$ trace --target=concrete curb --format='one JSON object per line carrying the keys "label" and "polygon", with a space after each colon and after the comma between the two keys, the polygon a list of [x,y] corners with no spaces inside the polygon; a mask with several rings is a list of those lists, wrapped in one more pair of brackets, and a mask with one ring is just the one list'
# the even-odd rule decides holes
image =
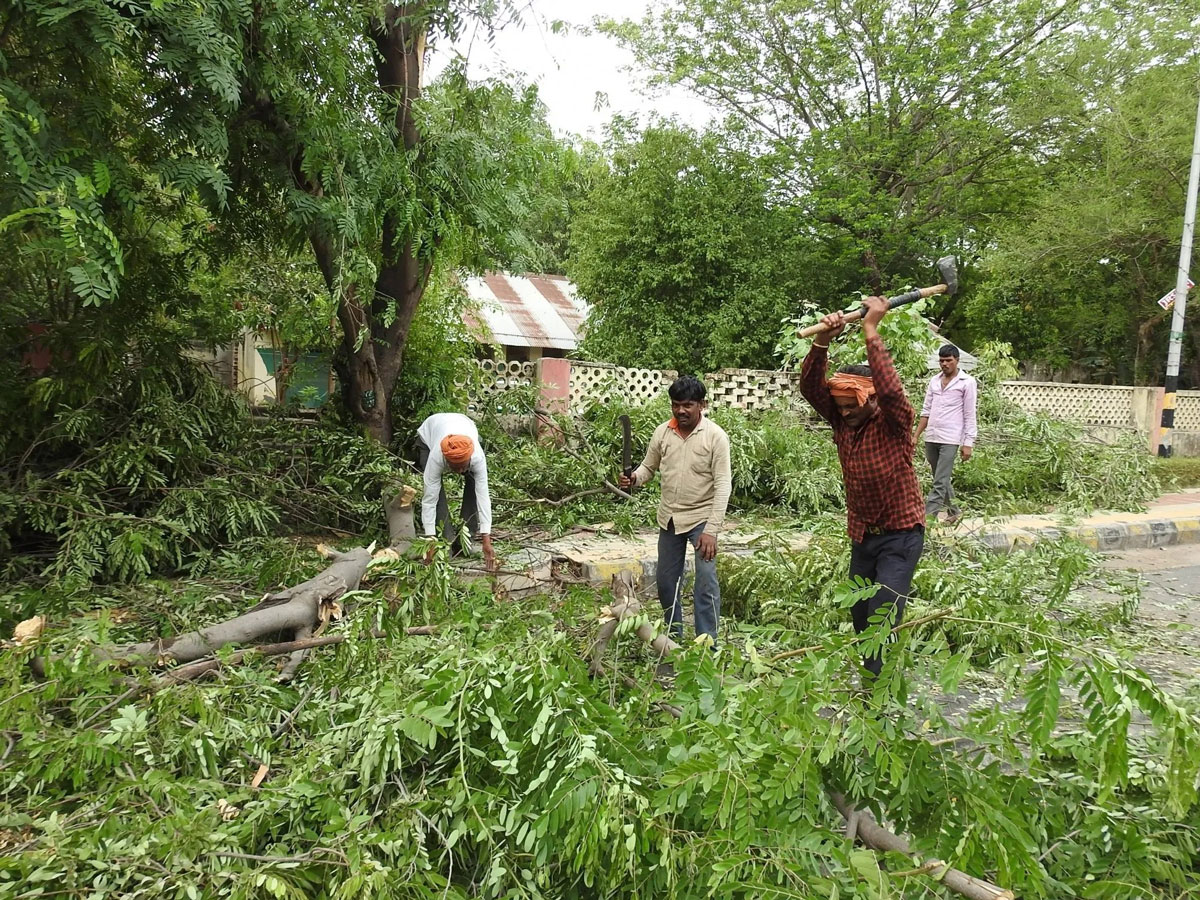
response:
{"label": "concrete curb", "polygon": [[[1099,552],[1167,547],[1182,544],[1200,544],[1200,501],[1156,507],[1147,513],[1099,514],[1073,523],[1061,516],[1024,516],[993,522],[982,520],[965,520],[952,529],[944,529],[938,535],[943,541],[975,542],[995,554],[1029,549],[1039,542],[1071,539]],[[614,575],[629,572],[644,588],[654,584],[658,557],[644,541],[642,554],[580,560],[581,574],[586,581],[598,584],[608,584]],[[748,543],[722,546],[722,554],[737,557],[751,556],[756,548]],[[799,533],[789,543],[793,550],[802,551],[809,543],[809,535]],[[689,553],[685,566],[686,573],[692,570],[693,562]]]}
{"label": "concrete curb", "polygon": [[1111,552],[1124,550],[1157,548],[1180,544],[1200,543],[1200,514],[1194,513],[1188,515],[1159,517],[1127,522],[1109,522],[1101,524],[1083,523],[1071,526],[1055,525],[993,529],[985,527],[978,535],[958,535],[951,532],[946,537],[951,540],[976,540],[993,552],[1005,553],[1028,548],[1041,541],[1052,541],[1067,538],[1075,540],[1096,551]]}

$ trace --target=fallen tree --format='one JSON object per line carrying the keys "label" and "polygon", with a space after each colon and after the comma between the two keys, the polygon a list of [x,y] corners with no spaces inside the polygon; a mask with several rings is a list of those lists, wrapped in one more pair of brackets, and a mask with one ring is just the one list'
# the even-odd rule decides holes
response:
{"label": "fallen tree", "polygon": [[[787,628],[732,624],[719,653],[648,642],[661,637],[621,586],[608,609],[607,635],[640,634],[617,654],[600,650],[610,678],[588,678],[597,643],[567,623],[595,620],[597,595],[577,588],[512,604],[456,582],[450,566],[401,560],[371,568],[368,590],[349,601],[378,629],[245,646],[159,672],[140,695],[125,694],[131,677],[108,666],[56,666],[50,682],[28,683],[29,641],[0,654],[0,783],[17,786],[0,794],[0,894],[41,879],[82,895],[102,876],[111,895],[196,891],[231,900],[259,881],[271,895],[416,897],[573,896],[580,891],[618,898],[742,896],[949,898],[958,879],[990,900],[1012,893],[1034,900],[1086,893],[1115,900],[1127,884],[1151,885],[1149,896],[1185,896],[1200,885],[1191,865],[1197,740],[1193,716],[1129,665],[1080,648],[1111,629],[1105,615],[1048,617],[1041,599],[1052,584],[1065,591],[1049,557],[1005,563],[1021,574],[1008,593],[995,589],[988,567],[962,567],[931,554],[930,565],[957,571],[955,614],[936,616],[918,604],[889,655],[879,687],[867,698],[856,691],[854,662],[862,648],[831,624],[846,617],[835,601],[799,602]],[[1003,670],[1026,709],[997,706],[980,717],[948,721],[918,685],[949,683],[972,658],[972,640],[1011,651],[1014,665]],[[72,647],[95,633],[95,619],[54,616],[39,641]],[[877,822],[844,804],[857,844],[849,842],[828,792],[835,785],[850,798],[871,798],[886,812]],[[286,655],[313,650],[302,686],[280,685],[264,654]],[[1065,714],[1087,717],[1064,739],[1051,734],[1060,707],[1051,687],[1068,677],[1079,690]],[[613,658],[661,660],[665,654],[676,672],[671,691]],[[1131,701],[1148,720],[1131,739],[1126,706]],[[810,576],[797,566],[779,569],[785,585]],[[784,589],[769,581],[757,590],[778,603]],[[203,616],[209,608],[194,594],[179,597]],[[147,621],[159,622],[157,597],[148,594]],[[814,577],[828,578],[830,564],[817,554]],[[1130,771],[1151,773],[1136,785],[1122,783]],[[406,636],[434,629],[439,639],[414,641]],[[982,606],[963,605],[968,590]]]}
{"label": "fallen tree", "polygon": [[[589,674],[596,676],[604,673],[603,654],[622,621],[637,615],[641,609],[632,577],[627,571],[613,576],[612,589],[617,602],[601,611],[599,632],[589,655]],[[830,790],[829,797],[845,821],[845,835],[852,842],[857,839],[872,849],[894,852],[913,858],[914,854],[907,840],[877,823],[869,811],[857,809],[839,792]],[[934,878],[956,893],[970,900],[1016,900],[1013,893],[953,868],[938,859],[919,862],[917,868],[903,875],[924,875]],[[658,634],[648,621],[638,625],[635,633],[653,652],[657,660],[679,650],[679,645],[668,637]],[[678,719],[683,711],[677,706],[661,702],[658,707]],[[946,613],[942,612],[907,623],[911,627],[944,617]],[[777,655],[772,662],[818,649],[818,647],[805,647],[791,653]],[[638,685],[631,679],[622,679],[632,688]]]}
{"label": "fallen tree", "polygon": [[[330,623],[344,615],[340,599],[359,588],[373,557],[374,546],[339,551],[319,544],[316,551],[331,564],[308,580],[269,595],[249,610],[231,619],[179,635],[112,647],[98,647],[93,651],[96,658],[125,666],[142,665],[159,666],[189,663],[208,657],[225,646],[251,644],[272,636],[289,636],[292,646],[287,650],[268,651],[265,656],[286,652],[291,655],[281,674],[282,680],[291,680],[311,648],[338,641],[320,641],[319,635]],[[391,539],[389,549],[393,558],[407,550],[415,538],[412,504],[417,492],[406,485],[384,503]],[[45,658],[37,657],[30,662],[35,675],[42,678],[45,673]],[[277,641],[273,646],[287,646]]]}
{"label": "fallen tree", "polygon": [[343,595],[357,589],[371,560],[371,549],[361,547],[343,552],[325,549],[323,555],[332,561],[330,566],[309,580],[269,596],[247,612],[232,619],[178,636],[137,643],[109,649],[101,648],[95,652],[100,659],[117,660],[131,664],[165,664],[190,662],[212,654],[226,645],[251,643],[268,635],[316,629],[321,623],[337,615],[336,604]]}

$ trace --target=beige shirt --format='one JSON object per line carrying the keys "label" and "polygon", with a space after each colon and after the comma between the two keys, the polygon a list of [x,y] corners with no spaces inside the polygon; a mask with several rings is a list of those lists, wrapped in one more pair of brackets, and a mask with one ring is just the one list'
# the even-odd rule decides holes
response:
{"label": "beige shirt", "polygon": [[657,516],[659,528],[666,530],[672,519],[676,535],[687,532],[702,522],[706,523],[704,532],[716,536],[723,525],[731,490],[730,446],[728,437],[722,428],[703,416],[694,430],[685,439],[674,429],[674,419],[657,427],[650,441],[645,459],[634,473],[635,483],[640,486],[648,482],[659,469],[662,474],[662,493]]}

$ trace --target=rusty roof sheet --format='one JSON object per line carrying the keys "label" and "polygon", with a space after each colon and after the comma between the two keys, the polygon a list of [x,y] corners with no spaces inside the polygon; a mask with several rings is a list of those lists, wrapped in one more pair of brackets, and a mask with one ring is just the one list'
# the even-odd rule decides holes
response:
{"label": "rusty roof sheet", "polygon": [[482,277],[474,276],[463,279],[463,283],[474,309],[463,314],[464,322],[474,337],[482,342],[506,346],[551,348],[563,350],[576,350],[588,309],[586,303],[578,297],[571,282],[564,277],[553,275],[490,273]]}

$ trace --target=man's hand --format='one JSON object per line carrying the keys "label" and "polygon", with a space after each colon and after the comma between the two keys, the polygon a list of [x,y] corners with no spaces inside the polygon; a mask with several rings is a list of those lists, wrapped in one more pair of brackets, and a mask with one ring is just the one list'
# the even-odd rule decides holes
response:
{"label": "man's hand", "polygon": [[962,460],[965,461],[971,457],[973,450],[972,446],[963,445],[960,450]]}
{"label": "man's hand", "polygon": [[497,562],[490,534],[480,535],[480,537],[485,564],[485,567],[488,572],[495,572],[497,568]]}
{"label": "man's hand", "polygon": [[714,559],[717,552],[717,540],[715,536],[707,533],[701,533],[697,542],[697,550],[701,558],[706,562]]}
{"label": "man's hand", "polygon": [[428,538],[428,546],[423,561],[427,566],[433,562],[437,549],[437,541],[433,538]]}
{"label": "man's hand", "polygon": [[829,342],[841,335],[846,327],[845,312],[840,311],[824,315],[819,322],[829,330],[813,336],[813,342],[823,346],[828,346]]}
{"label": "man's hand", "polygon": [[634,479],[622,473],[618,478],[618,487],[622,490],[629,492],[637,485]]}
{"label": "man's hand", "polygon": [[872,296],[863,298],[862,305],[864,311],[863,318],[864,325],[877,326],[889,310],[889,302],[886,297]]}

